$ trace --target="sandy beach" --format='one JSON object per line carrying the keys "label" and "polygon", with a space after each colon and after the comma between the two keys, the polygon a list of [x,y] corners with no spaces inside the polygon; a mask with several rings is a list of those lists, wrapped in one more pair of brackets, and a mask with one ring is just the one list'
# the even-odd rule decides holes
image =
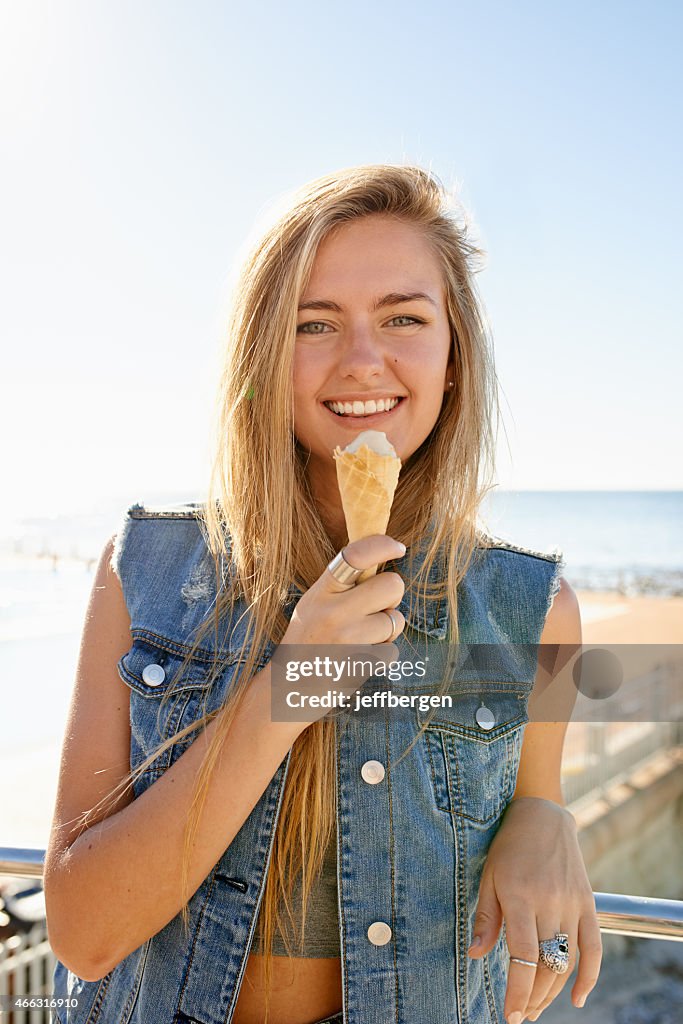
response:
{"label": "sandy beach", "polygon": [[[582,621],[582,637],[584,646],[603,645],[617,655],[624,669],[625,678],[634,680],[646,676],[662,664],[681,663],[683,657],[683,616],[683,597],[647,596],[625,597],[613,592],[577,591]],[[671,682],[672,692],[680,692],[680,683]]]}
{"label": "sandy beach", "polygon": [[683,643],[683,597],[635,596],[629,598],[613,592],[577,591],[582,619],[584,643],[593,644],[603,643],[610,644],[628,643],[633,644],[670,644]]}

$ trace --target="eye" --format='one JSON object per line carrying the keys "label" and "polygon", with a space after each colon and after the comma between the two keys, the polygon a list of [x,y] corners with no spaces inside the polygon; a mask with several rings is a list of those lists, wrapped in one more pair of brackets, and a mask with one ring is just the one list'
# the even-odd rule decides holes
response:
{"label": "eye", "polygon": [[308,328],[324,328],[328,326],[324,322],[316,321],[311,321],[297,326],[297,333],[307,334],[311,334],[315,335],[325,333],[321,330],[305,330]]}
{"label": "eye", "polygon": [[[413,324],[420,324],[425,322],[418,318],[407,315],[398,315],[391,319],[392,324],[394,321],[399,320],[409,321],[408,325]],[[403,325],[397,325],[400,326],[405,326]]]}

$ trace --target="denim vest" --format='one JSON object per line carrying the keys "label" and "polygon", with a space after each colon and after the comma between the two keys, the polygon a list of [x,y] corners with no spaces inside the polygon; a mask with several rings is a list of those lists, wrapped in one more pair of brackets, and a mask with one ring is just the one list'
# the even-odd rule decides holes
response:
{"label": "denim vest", "polygon": [[[504,928],[494,949],[480,960],[467,958],[484,858],[514,791],[540,637],[549,605],[560,584],[561,554],[533,552],[489,537],[478,550],[458,591],[460,644],[517,645],[504,670],[463,666],[452,708],[439,708],[422,737],[396,765],[427,713],[369,716],[349,731],[337,725],[337,872],[344,1024],[502,1024],[508,962]],[[58,961],[53,979],[56,999],[78,998],[78,1009],[57,1009],[57,1024],[228,1024],[232,1020],[258,916],[291,754],[290,750],[230,846],[190,900],[190,931],[185,939],[180,913],[98,982],[82,981]],[[208,686],[208,711],[223,703],[235,673],[246,620],[237,604],[234,630],[219,642],[226,665],[219,678],[208,682],[215,634],[211,631],[157,722],[161,696],[172,683],[190,638],[215,601],[215,570],[192,504],[159,508],[132,505],[118,534],[114,560],[130,615],[132,646],[118,664],[119,675],[130,688],[131,768],[135,767],[165,739],[197,718]],[[410,610],[407,593],[400,607],[407,625],[397,642],[402,659],[431,656],[420,691],[440,681],[438,652],[447,648],[448,610],[445,600]],[[135,784],[136,798],[187,749],[191,737],[166,751]],[[384,771],[367,771],[368,761],[379,762]],[[273,656],[269,644],[259,668]]]}

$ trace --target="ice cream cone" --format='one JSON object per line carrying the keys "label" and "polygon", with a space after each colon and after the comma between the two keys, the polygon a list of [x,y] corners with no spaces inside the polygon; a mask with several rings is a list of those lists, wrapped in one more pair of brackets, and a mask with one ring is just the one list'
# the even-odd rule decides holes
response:
{"label": "ice cream cone", "polygon": [[[334,452],[338,483],[350,542],[375,534],[385,534],[401,467],[401,461],[382,432],[374,431],[364,431],[344,450],[337,447]],[[359,578],[359,582],[375,574],[377,566],[365,570]]]}

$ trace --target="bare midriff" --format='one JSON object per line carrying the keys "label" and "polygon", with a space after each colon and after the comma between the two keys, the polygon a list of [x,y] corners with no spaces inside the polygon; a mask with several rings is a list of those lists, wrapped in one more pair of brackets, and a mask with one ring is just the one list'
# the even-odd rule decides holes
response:
{"label": "bare midriff", "polygon": [[[269,1008],[269,1024],[312,1024],[342,1010],[342,982],[340,958],[291,958],[276,955],[272,960],[272,984]],[[263,1024],[265,1003],[264,994],[263,967],[264,957],[257,954],[250,954],[233,1018],[231,1024]]]}

